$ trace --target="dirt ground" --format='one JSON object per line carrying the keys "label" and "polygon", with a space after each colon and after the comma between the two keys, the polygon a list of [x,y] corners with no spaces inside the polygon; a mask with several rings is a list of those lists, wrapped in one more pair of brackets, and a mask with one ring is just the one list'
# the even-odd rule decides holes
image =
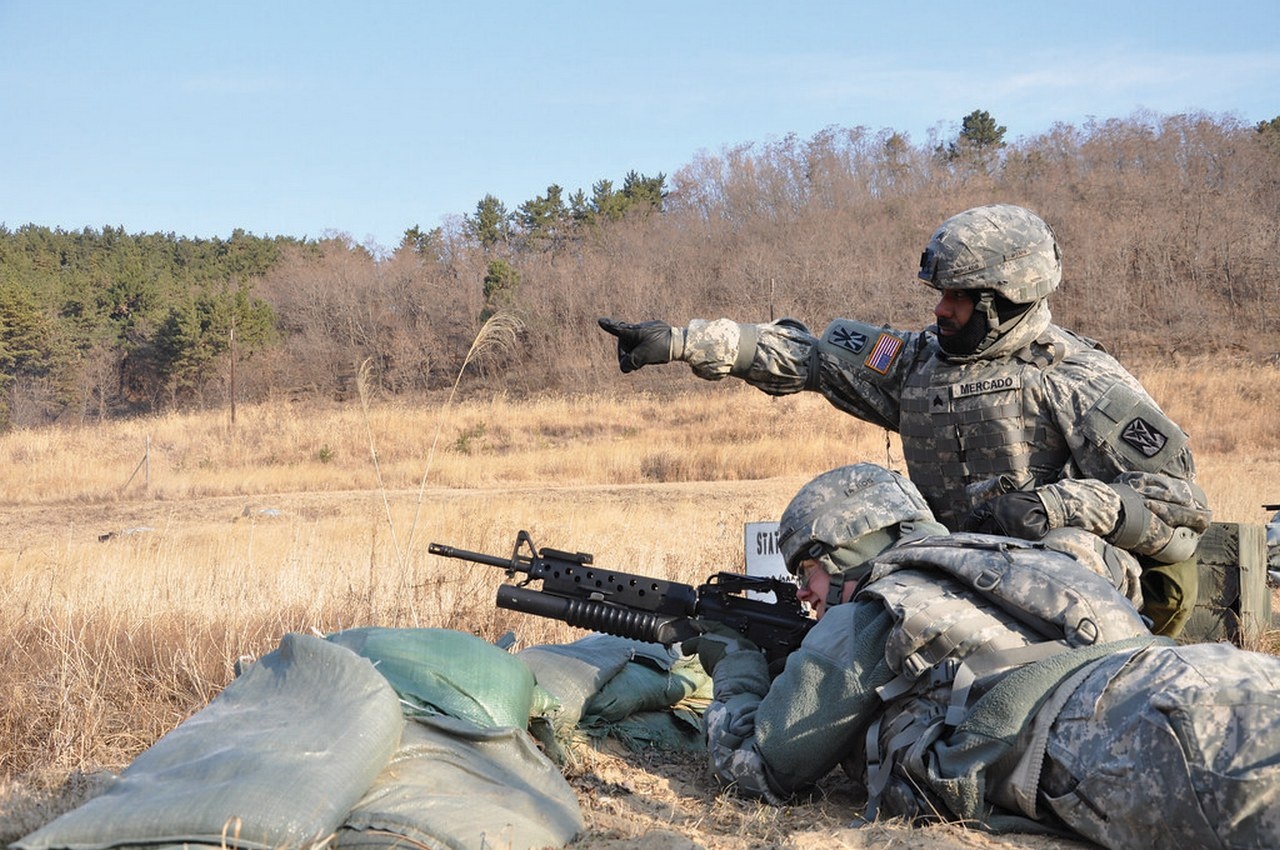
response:
{"label": "dirt ground", "polygon": [[892,821],[863,823],[861,791],[837,771],[824,782],[821,794],[792,806],[777,808],[722,792],[710,777],[703,754],[638,753],[598,750],[587,753],[581,765],[566,772],[582,806],[587,832],[568,847],[577,850],[760,850],[767,848],[794,850],[894,848],[898,850],[950,850],[962,848],[1030,848],[1034,850],[1090,850],[1097,845],[1067,839],[1027,834],[994,835],[958,824],[914,826]]}

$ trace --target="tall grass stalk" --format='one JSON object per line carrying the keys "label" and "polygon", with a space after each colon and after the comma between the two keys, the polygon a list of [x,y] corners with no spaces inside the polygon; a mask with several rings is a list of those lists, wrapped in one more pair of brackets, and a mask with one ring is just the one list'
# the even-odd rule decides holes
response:
{"label": "tall grass stalk", "polygon": [[395,533],[394,523],[379,460],[376,442],[373,432],[369,414],[369,391],[370,359],[365,359],[357,371],[357,387],[365,432],[368,440],[369,450],[377,484],[377,489],[385,509],[387,522],[392,534],[392,542],[396,549],[397,562],[403,562],[403,557]]}
{"label": "tall grass stalk", "polygon": [[486,320],[472,342],[437,417],[436,426],[419,483],[417,502],[405,549],[411,552],[414,541],[426,489],[446,415],[453,405],[465,370],[475,357],[486,352],[513,354],[516,347],[518,335],[523,326],[521,320],[513,314],[499,311]]}
{"label": "tall grass stalk", "polygon": [[[404,547],[400,546],[399,538],[378,456],[377,441],[374,435],[370,414],[370,361],[364,361],[357,372],[357,386],[362,416],[379,493],[383,506],[398,568],[399,583],[396,595],[413,600],[413,595],[406,593],[410,576],[407,555],[412,551],[427,484],[442,430],[448,413],[452,408],[463,374],[476,355],[489,351],[512,351],[521,325],[515,315],[499,312],[489,317],[482,326],[473,341],[456,375],[446,398],[436,413],[436,425],[419,483],[417,502]],[[416,606],[411,604],[410,615],[414,627],[421,624]],[[372,587],[376,580],[376,571],[373,566],[374,560],[371,553],[370,583]]]}

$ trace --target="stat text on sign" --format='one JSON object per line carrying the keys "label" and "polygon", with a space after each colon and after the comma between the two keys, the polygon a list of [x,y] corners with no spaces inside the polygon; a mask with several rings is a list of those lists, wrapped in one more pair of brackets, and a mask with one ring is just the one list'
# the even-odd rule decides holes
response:
{"label": "stat text on sign", "polygon": [[746,574],[756,576],[788,578],[789,574],[786,569],[783,557],[778,547],[778,522],[752,522],[744,524],[744,546]]}

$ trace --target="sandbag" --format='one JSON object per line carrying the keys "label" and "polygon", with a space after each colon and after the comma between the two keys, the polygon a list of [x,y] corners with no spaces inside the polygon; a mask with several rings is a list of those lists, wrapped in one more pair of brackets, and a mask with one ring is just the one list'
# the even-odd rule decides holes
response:
{"label": "sandbag", "polygon": [[364,795],[399,745],[404,722],[395,692],[369,661],[332,642],[300,634],[288,634],[276,650],[253,663],[206,706],[137,757],[108,790],[11,845],[22,850],[98,850],[119,845],[203,843],[247,850],[276,850],[306,846],[326,838],[341,826],[352,806]]}
{"label": "sandbag", "polygon": [[662,645],[602,634],[592,634],[568,644],[544,645],[527,648],[516,655],[533,669],[538,684],[558,700],[557,708],[546,719],[533,717],[529,728],[552,756],[562,763],[571,761],[573,747],[585,739],[610,737],[633,749],[697,750],[705,747],[700,720],[711,695],[711,681],[695,658],[687,658]]}
{"label": "sandbag", "polygon": [[532,671],[538,685],[555,698],[555,708],[550,719],[558,734],[567,735],[577,726],[587,702],[631,660],[637,642],[604,634],[592,634],[571,643],[540,645],[526,648],[515,655]]}
{"label": "sandbag", "polygon": [[702,711],[674,708],[667,710],[638,712],[627,717],[612,721],[585,719],[579,727],[584,734],[594,739],[610,738],[632,751],[651,750],[685,752],[701,752],[706,750],[706,740],[701,721]]}
{"label": "sandbag", "polygon": [[526,665],[504,650],[469,633],[439,628],[390,628],[366,627],[346,630],[328,635],[327,639],[371,660],[404,701],[406,714],[444,715],[465,719],[484,728],[526,727],[533,699],[534,676]]}
{"label": "sandbag", "polygon": [[370,790],[351,813],[336,839],[337,848],[368,850],[414,845],[439,850],[471,850],[482,847],[499,847],[514,850],[560,846],[572,840],[584,827],[576,796],[557,768],[541,753],[521,728],[486,728],[453,717],[415,719],[406,724],[399,749]]}
{"label": "sandbag", "polygon": [[616,722],[640,713],[684,705],[704,709],[712,697],[711,682],[695,655],[685,658],[665,652],[660,655],[644,649],[653,644],[642,644],[629,661],[593,695],[586,701],[582,711],[582,722],[597,719],[607,722]]}

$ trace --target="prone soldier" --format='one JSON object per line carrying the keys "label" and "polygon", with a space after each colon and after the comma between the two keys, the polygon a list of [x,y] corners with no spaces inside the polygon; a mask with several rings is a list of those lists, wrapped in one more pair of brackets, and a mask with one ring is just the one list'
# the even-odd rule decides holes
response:
{"label": "prone soldier", "polygon": [[735,791],[780,805],[811,788],[839,764],[867,789],[867,816],[965,820],[994,831],[1062,831],[1113,848],[1280,847],[1280,659],[1223,643],[1182,646],[1149,632],[1124,590],[1137,573],[1130,555],[1077,528],[1054,529],[1037,542],[977,533],[946,534],[911,481],[873,464],[855,464],[823,474],[802,488],[784,511],[779,527],[780,549],[819,619],[777,677],[771,678],[765,656],[735,632],[718,629],[683,643],[713,675],[714,700],[703,716],[711,767]]}

